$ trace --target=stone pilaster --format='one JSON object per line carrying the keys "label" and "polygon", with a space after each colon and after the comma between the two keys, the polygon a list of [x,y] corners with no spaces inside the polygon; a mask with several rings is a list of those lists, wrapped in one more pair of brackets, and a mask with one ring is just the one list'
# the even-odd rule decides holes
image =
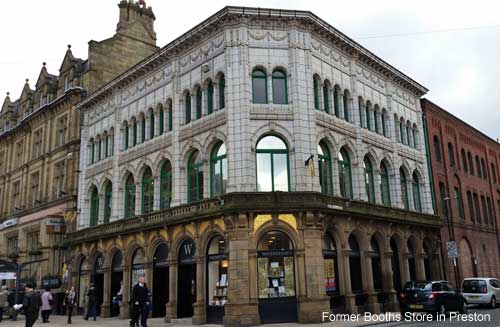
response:
{"label": "stone pilaster", "polygon": [[169,323],[173,319],[177,318],[177,276],[178,264],[176,259],[170,259],[169,262],[169,300],[166,306],[166,311],[165,322]]}

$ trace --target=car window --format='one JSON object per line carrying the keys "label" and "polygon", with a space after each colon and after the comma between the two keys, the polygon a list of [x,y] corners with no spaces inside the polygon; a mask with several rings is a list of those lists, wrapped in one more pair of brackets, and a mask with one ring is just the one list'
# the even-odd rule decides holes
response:
{"label": "car window", "polygon": [[413,281],[413,282],[406,282],[403,288],[405,290],[431,290],[432,286],[432,283],[422,282],[418,282]]}
{"label": "car window", "polygon": [[486,288],[487,290],[487,285],[485,280],[465,280],[462,285],[462,289],[464,293],[487,293]]}
{"label": "car window", "polygon": [[491,280],[490,281],[490,285],[494,287],[495,288],[500,288],[500,281],[493,279]]}
{"label": "car window", "polygon": [[443,285],[440,283],[434,283],[432,286],[432,291],[439,292],[439,291],[443,291]]}
{"label": "car window", "polygon": [[446,287],[446,291],[455,293],[455,289],[454,288],[451,284],[447,283],[444,283],[445,287]]}

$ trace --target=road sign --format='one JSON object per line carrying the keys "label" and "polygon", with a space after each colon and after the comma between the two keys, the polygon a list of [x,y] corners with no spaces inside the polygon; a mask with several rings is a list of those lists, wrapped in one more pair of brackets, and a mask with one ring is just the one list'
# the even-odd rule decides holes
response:
{"label": "road sign", "polygon": [[454,259],[458,258],[458,254],[457,243],[454,241],[448,241],[447,244],[447,248],[448,258],[453,259]]}

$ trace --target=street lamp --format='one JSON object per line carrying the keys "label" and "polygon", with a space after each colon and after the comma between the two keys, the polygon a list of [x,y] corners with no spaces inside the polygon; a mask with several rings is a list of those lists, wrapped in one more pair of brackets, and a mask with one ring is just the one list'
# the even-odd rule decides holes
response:
{"label": "street lamp", "polygon": [[[452,200],[453,199],[458,199],[458,195],[453,197],[444,197],[443,200],[445,203],[447,210],[446,215],[445,213],[447,225],[448,230],[449,242],[454,242],[456,248],[456,242],[454,237],[453,228],[451,217],[451,203],[448,208],[448,201]],[[457,259],[455,256],[453,259],[453,268],[455,280],[455,284],[457,288],[459,284],[459,280],[457,268]]]}

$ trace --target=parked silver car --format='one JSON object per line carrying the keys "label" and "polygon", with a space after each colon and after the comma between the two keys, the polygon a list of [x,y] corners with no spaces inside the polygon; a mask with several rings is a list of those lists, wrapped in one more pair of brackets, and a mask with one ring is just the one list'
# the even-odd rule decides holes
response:
{"label": "parked silver car", "polygon": [[462,283],[462,293],[468,304],[474,304],[487,305],[491,307],[491,308],[495,308],[497,304],[500,304],[500,280],[493,278],[465,278]]}

